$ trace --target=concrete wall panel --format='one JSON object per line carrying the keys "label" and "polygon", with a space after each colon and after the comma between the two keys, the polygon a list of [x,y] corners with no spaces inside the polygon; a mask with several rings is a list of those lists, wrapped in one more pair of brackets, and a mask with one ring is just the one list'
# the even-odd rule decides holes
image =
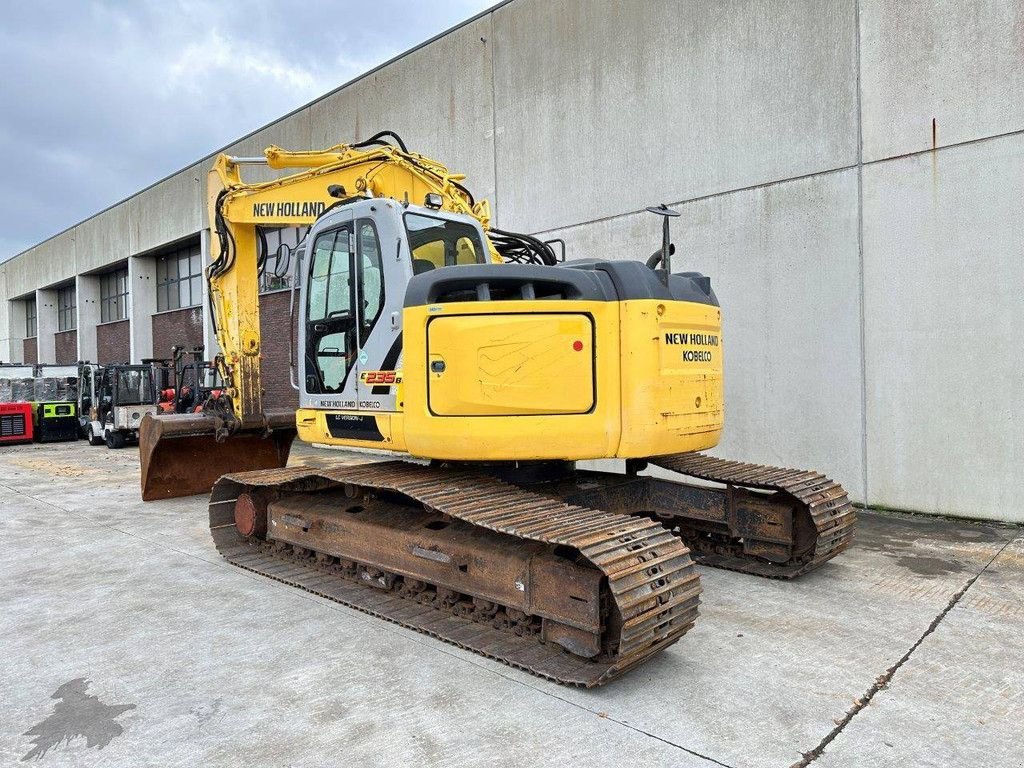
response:
{"label": "concrete wall panel", "polygon": [[127,203],[129,211],[129,248],[131,255],[143,253],[195,234],[205,225],[205,197],[207,162],[201,162],[129,199]]}
{"label": "concrete wall panel", "polygon": [[[674,221],[674,271],[699,271],[710,276],[722,308],[726,387],[726,425],[722,443],[712,453],[727,458],[820,470],[842,483],[854,499],[863,500],[862,389],[861,385],[857,173],[853,170],[806,178],[678,206],[682,216]],[[620,217],[552,233],[566,239],[570,257],[645,258],[660,246],[660,219],[648,213]]]}
{"label": "concrete wall panel", "polygon": [[54,337],[58,330],[58,291],[54,289],[39,289],[36,291],[37,325],[36,346],[37,362],[47,364],[55,364],[55,350]]}
{"label": "concrete wall panel", "polygon": [[96,329],[101,319],[101,281],[99,276],[93,275],[78,275],[76,283],[76,326],[80,331],[77,336],[78,348],[77,359],[94,362],[98,361],[97,335]]}
{"label": "concrete wall panel", "polygon": [[467,175],[466,184],[478,199],[494,197],[493,96],[491,78],[491,16],[484,16],[316,103],[311,106],[311,141],[316,148],[362,140],[382,130],[393,130],[404,139],[410,150],[427,155],[447,165],[450,169]]}
{"label": "concrete wall panel", "polygon": [[10,362],[21,355],[14,353],[15,341],[12,335],[12,327],[16,321],[14,317],[17,303],[6,300],[9,295],[6,285],[7,278],[5,266],[0,265],[0,362]]}
{"label": "concrete wall panel", "polygon": [[647,204],[676,201],[854,164],[857,156],[855,10],[853,0],[735,0],[731,2],[676,2],[669,0],[633,3],[610,0],[520,0],[494,12],[498,197],[502,226],[532,233],[640,209]]}
{"label": "concrete wall panel", "polygon": [[0,335],[0,358],[4,362],[22,362],[24,355],[24,343],[26,328],[26,302],[19,300],[7,301],[7,311],[2,313],[6,319],[6,332]]}
{"label": "concrete wall panel", "polygon": [[130,334],[130,361],[137,362],[144,358],[153,357],[153,339],[151,331],[151,317],[157,312],[156,291],[156,259],[149,257],[133,257],[128,260],[128,314]]}
{"label": "concrete wall panel", "polygon": [[89,272],[126,259],[130,253],[129,204],[121,204],[83,222],[74,229],[76,263],[78,272]]}
{"label": "concrete wall panel", "polygon": [[865,335],[867,388],[868,486],[871,503],[928,512],[1024,521],[1024,508],[1014,482],[1024,458],[1024,313],[1020,310],[1024,288],[1024,226],[1019,205],[1024,196],[1024,136],[1015,136],[881,163],[864,168]]}
{"label": "concrete wall panel", "polygon": [[75,248],[74,231],[70,230],[42,243],[19,257],[6,262],[8,298],[19,298],[33,293],[37,288],[46,287],[72,279],[75,275]]}
{"label": "concrete wall panel", "polygon": [[860,0],[864,159],[868,161],[932,148],[932,119],[936,124],[936,142],[941,146],[1024,129],[1024,4],[1017,0]]}

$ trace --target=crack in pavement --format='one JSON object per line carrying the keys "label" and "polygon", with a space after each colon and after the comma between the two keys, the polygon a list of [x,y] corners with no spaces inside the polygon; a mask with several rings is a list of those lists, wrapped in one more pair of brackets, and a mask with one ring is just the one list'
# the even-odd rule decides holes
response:
{"label": "crack in pavement", "polygon": [[802,753],[802,759],[791,766],[791,768],[805,768],[815,761],[824,753],[825,749],[849,724],[856,716],[869,705],[876,694],[887,688],[897,672],[909,659],[926,638],[934,632],[950,612],[991,565],[1016,538],[1009,538],[988,561],[979,572],[967,581],[952,597],[947,604],[935,617],[919,638],[897,662],[880,675],[861,697],[855,700],[855,704],[836,725],[812,750]]}

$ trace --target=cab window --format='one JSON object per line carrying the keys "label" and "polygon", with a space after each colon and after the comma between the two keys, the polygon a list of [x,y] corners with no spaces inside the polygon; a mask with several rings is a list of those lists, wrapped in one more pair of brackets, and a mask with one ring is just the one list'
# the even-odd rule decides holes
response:
{"label": "cab window", "polygon": [[340,391],[356,357],[354,286],[351,277],[350,227],[345,227],[319,235],[316,240],[312,252],[307,291],[306,342],[304,372],[307,393],[331,393]]}
{"label": "cab window", "polygon": [[406,213],[404,219],[412,253],[414,272],[418,273],[426,270],[448,266],[484,263],[487,258],[477,228],[469,224],[463,222],[415,213]]}
{"label": "cab window", "polygon": [[357,224],[360,271],[360,294],[361,298],[360,319],[360,345],[365,343],[382,310],[384,301],[384,286],[379,238],[372,222],[367,219],[362,219]]}

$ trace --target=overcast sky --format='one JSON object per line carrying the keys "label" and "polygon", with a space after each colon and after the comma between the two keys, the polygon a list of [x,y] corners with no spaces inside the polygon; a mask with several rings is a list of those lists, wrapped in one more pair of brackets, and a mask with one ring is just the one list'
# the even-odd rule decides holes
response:
{"label": "overcast sky", "polygon": [[96,2],[33,0],[26,2],[4,2],[0,39],[0,143],[6,152],[0,186],[0,262],[75,223],[493,5],[496,0],[300,0],[145,0]]}

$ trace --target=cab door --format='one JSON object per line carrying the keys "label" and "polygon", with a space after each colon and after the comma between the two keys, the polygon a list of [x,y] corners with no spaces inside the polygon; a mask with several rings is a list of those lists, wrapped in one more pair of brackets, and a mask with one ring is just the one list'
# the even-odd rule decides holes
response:
{"label": "cab door", "polygon": [[411,274],[405,242],[398,227],[399,220],[393,202],[375,201],[374,205],[361,204],[355,213],[357,279],[359,302],[359,356],[357,361],[358,379],[357,388],[359,409],[368,412],[393,412],[398,410],[398,393],[401,380],[401,323],[404,288]]}
{"label": "cab door", "polygon": [[303,265],[303,304],[306,319],[300,326],[299,348],[303,357],[302,407],[383,413],[400,410],[402,305],[406,285],[412,273],[407,241],[401,225],[401,204],[390,200],[375,198],[348,204],[343,211],[330,212],[310,233],[312,245]]}
{"label": "cab door", "polygon": [[307,264],[303,270],[304,278],[300,300],[303,304],[302,321],[299,330],[299,349],[302,375],[301,406],[323,409],[356,409],[356,378],[355,367],[358,355],[358,307],[354,264],[355,242],[352,217],[334,215],[326,225],[314,234]]}

